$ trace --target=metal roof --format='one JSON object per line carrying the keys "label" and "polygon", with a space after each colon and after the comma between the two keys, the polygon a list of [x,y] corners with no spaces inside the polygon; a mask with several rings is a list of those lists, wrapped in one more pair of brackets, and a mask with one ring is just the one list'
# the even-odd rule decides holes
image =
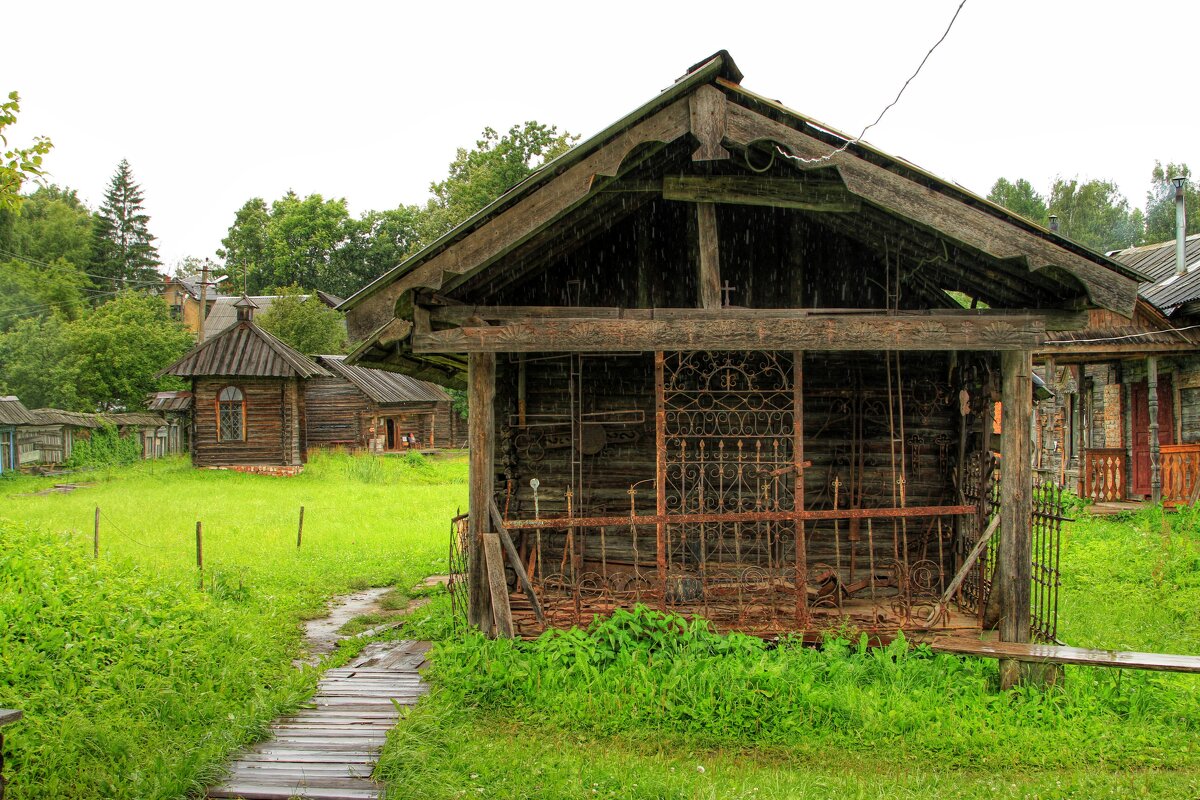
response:
{"label": "metal roof", "polygon": [[1109,254],[1115,259],[1145,274],[1150,280],[1139,287],[1139,295],[1167,314],[1182,305],[1200,298],[1200,233],[1185,238],[1185,261],[1187,272],[1181,276],[1177,276],[1175,262],[1175,240],[1117,251]]}
{"label": "metal roof", "polygon": [[451,400],[450,396],[440,387],[402,374],[350,365],[345,362],[345,356],[335,355],[316,356],[318,361],[332,372],[348,380],[379,404],[390,404],[416,402],[439,402]]}
{"label": "metal roof", "polygon": [[7,425],[18,425],[35,424],[30,412],[16,396],[0,396],[0,424]]}
{"label": "metal roof", "polygon": [[[224,331],[236,324],[237,320],[237,309],[235,304],[239,301],[241,297],[217,297],[205,319],[205,330],[206,336],[211,337]],[[254,296],[249,298],[253,303],[258,312],[266,312],[278,296]]]}
{"label": "metal roof", "polygon": [[123,412],[119,413],[106,413],[99,416],[103,422],[122,427],[134,426],[141,427],[157,427],[166,425],[166,420],[162,415],[145,412]]}
{"label": "metal roof", "polygon": [[72,427],[95,428],[101,427],[102,423],[97,414],[81,412],[67,411],[50,408],[34,409],[31,413],[37,425],[63,425]]}
{"label": "metal roof", "polygon": [[147,398],[146,404],[149,410],[161,412],[182,411],[187,411],[191,409],[193,402],[193,394],[189,391],[172,391],[170,392],[160,392],[152,394]]}
{"label": "metal roof", "polygon": [[183,377],[198,377],[209,376],[304,378],[330,374],[311,360],[250,321],[243,321],[207,339],[179,360],[159,373]]}

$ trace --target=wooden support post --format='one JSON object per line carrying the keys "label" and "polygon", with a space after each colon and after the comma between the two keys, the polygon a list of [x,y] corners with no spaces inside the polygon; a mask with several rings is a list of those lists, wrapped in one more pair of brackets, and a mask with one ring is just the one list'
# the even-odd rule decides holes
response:
{"label": "wooden support post", "polygon": [[494,620],[494,628],[496,635],[510,638],[514,637],[514,631],[500,546],[500,536],[494,533],[483,533],[482,538],[482,548],[486,564],[487,580]]}
{"label": "wooden support post", "polygon": [[100,522],[101,510],[99,506],[95,507],[94,524],[93,551],[94,559],[98,559],[99,555],[100,529]]}
{"label": "wooden support post", "polygon": [[[1006,351],[1001,353],[1002,389],[1002,426],[1000,500],[1000,535],[996,591],[1000,590],[1000,641],[1026,643],[1030,641],[1031,569],[1031,547],[1032,479],[1029,428],[1032,411],[1032,355],[1030,351]],[[1001,689],[1010,688],[1021,680],[1022,670],[1019,662],[1008,659],[1001,661]]]}
{"label": "wooden support post", "polygon": [[1162,503],[1162,493],[1158,401],[1158,371],[1157,358],[1149,355],[1146,360],[1147,378],[1147,397],[1149,424],[1149,449],[1151,502],[1157,505]]}
{"label": "wooden support post", "polygon": [[716,207],[714,203],[696,203],[698,253],[697,274],[699,301],[699,307],[705,309],[721,309],[719,252]]}
{"label": "wooden support post", "polygon": [[545,622],[540,603],[535,593],[525,566],[505,525],[499,510],[494,500],[488,505],[492,522],[498,532],[502,544],[520,584],[530,602],[538,622],[544,626]]}
{"label": "wooden support post", "polygon": [[483,550],[483,534],[490,532],[489,505],[494,500],[494,403],[496,358],[494,354],[471,353],[468,358],[468,408],[469,483],[468,530],[469,553],[468,562],[468,623],[486,630],[492,626],[492,601],[486,572],[487,568]]}
{"label": "wooden support post", "polygon": [[203,589],[203,558],[202,535],[202,522],[197,519],[196,526],[196,560],[198,572],[198,584],[200,589]]}
{"label": "wooden support post", "polygon": [[304,506],[300,506],[297,536],[297,550],[301,548],[303,528],[304,524]]}

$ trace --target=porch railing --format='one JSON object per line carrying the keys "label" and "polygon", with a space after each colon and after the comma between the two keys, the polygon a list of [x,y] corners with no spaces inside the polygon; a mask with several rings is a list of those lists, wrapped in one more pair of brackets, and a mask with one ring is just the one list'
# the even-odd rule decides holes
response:
{"label": "porch railing", "polygon": [[1125,467],[1125,450],[1121,448],[1086,449],[1084,456],[1084,475],[1083,496],[1094,501],[1119,501],[1124,499],[1126,482]]}
{"label": "porch railing", "polygon": [[1190,502],[1200,481],[1200,444],[1160,445],[1160,461],[1163,502],[1167,504],[1185,503]]}

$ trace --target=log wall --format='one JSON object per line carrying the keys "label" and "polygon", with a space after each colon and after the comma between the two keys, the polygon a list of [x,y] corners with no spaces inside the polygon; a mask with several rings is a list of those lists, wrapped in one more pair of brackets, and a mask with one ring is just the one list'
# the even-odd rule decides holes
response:
{"label": "log wall", "polygon": [[[296,379],[258,378],[198,378],[193,380],[195,433],[193,447],[193,461],[196,466],[273,465],[293,466],[301,464],[304,458],[302,435],[303,419],[303,398]],[[239,387],[245,398],[245,435],[242,441],[217,441],[217,397],[222,388],[230,385]]]}

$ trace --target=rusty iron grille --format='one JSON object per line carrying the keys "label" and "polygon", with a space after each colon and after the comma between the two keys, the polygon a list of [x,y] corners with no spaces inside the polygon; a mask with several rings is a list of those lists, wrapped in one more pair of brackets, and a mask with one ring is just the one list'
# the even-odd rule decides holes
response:
{"label": "rusty iron grille", "polygon": [[[973,549],[999,507],[999,471],[996,467],[996,459],[994,454],[977,451],[967,457],[963,478],[964,502],[976,506],[978,510],[976,514],[960,518],[956,563],[962,563]],[[959,605],[963,610],[977,615],[981,625],[992,586],[992,573],[997,557],[998,537],[993,537],[962,585],[958,599]]]}
{"label": "rusty iron grille", "polygon": [[[796,422],[800,419],[797,367],[790,354],[767,352],[669,352],[662,355],[660,471],[664,485],[665,513],[669,516],[738,513],[790,512],[796,509],[798,499]],[[665,599],[668,605],[697,604],[708,614],[712,605],[736,608],[739,617],[750,611],[750,597],[758,610],[778,608],[764,595],[787,594],[799,610],[803,602],[804,555],[797,557],[797,534],[804,524],[785,519],[760,518],[746,521],[682,522],[664,524],[661,548],[666,570]]]}
{"label": "rusty iron grille", "polygon": [[451,519],[450,531],[447,590],[450,596],[452,611],[452,618],[456,627],[467,625],[468,593],[468,515],[460,514]]}
{"label": "rusty iron grille", "polygon": [[1032,530],[1031,599],[1031,633],[1033,640],[1045,643],[1060,643],[1057,636],[1058,599],[1060,584],[1060,574],[1059,565],[1062,522],[1072,520],[1066,516],[1065,491],[1052,482],[1046,482],[1033,486]]}

